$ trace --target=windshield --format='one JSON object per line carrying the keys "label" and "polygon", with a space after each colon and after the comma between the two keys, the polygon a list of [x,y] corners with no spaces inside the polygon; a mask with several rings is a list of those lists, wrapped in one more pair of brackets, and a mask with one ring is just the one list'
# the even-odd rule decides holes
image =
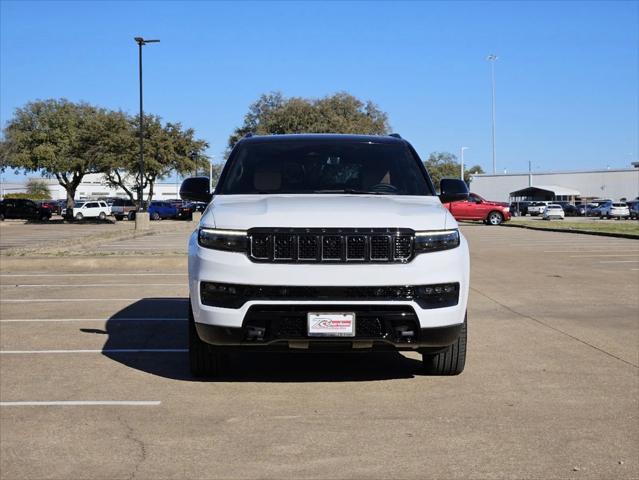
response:
{"label": "windshield", "polygon": [[80,208],[87,202],[75,202],[74,207],[75,208]]}
{"label": "windshield", "polygon": [[309,194],[313,193],[332,194],[346,193],[351,194],[402,195],[432,195],[429,185],[416,157],[404,143],[379,143],[356,141],[308,141],[271,141],[267,142],[253,142],[238,146],[218,193],[223,194]]}

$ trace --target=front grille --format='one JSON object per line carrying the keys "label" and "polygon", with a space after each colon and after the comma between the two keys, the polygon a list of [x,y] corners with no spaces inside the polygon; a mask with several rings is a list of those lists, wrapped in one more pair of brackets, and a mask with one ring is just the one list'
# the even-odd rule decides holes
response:
{"label": "front grille", "polygon": [[257,228],[249,230],[250,247],[249,258],[255,262],[302,263],[402,263],[410,261],[413,255],[413,243],[414,231],[407,229],[362,228],[358,229],[276,229]]}
{"label": "front grille", "polygon": [[[360,339],[376,339],[410,343],[416,338],[419,332],[419,323],[414,310],[409,306],[364,305],[255,305],[248,310],[243,323],[244,329],[257,328],[264,329],[265,333],[261,341],[308,338],[308,313],[315,311],[328,311],[351,312],[355,313],[355,337],[348,337],[348,341]],[[402,335],[402,331],[413,331],[412,338]]]}

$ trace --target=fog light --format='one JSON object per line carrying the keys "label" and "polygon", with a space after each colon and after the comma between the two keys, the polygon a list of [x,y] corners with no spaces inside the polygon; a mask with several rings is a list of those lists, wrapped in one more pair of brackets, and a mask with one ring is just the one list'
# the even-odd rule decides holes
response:
{"label": "fog light", "polygon": [[451,283],[447,284],[441,284],[425,286],[422,286],[416,289],[416,297],[415,299],[422,308],[442,308],[457,305],[459,296],[459,283]]}
{"label": "fog light", "polygon": [[266,329],[262,327],[255,327],[249,326],[247,329],[247,340],[263,340],[264,338]]}
{"label": "fog light", "polygon": [[201,300],[204,305],[225,308],[238,308],[245,303],[246,300],[241,287],[236,285],[232,285],[210,282],[200,282],[200,290]]}

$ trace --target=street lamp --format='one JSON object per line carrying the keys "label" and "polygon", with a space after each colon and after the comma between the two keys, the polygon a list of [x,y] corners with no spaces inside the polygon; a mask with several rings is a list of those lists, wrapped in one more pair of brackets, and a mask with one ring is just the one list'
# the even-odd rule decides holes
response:
{"label": "street lamp", "polygon": [[197,176],[198,174],[198,152],[194,150],[192,150],[189,154],[190,159],[194,162],[194,176]]}
{"label": "street lamp", "polygon": [[142,47],[149,43],[160,43],[159,39],[151,40],[146,40],[141,37],[134,37],[134,41],[138,44],[139,50],[139,105],[140,109],[139,124],[139,195],[139,202],[138,211],[143,212],[146,210],[144,204],[143,192],[144,174],[144,164],[143,141],[144,128],[143,121],[143,86],[142,77],[143,79],[142,70]]}
{"label": "street lamp", "polygon": [[464,151],[470,148],[468,147],[463,147],[462,145],[460,155],[460,164],[461,162],[460,171],[460,176],[461,180],[464,180]]}
{"label": "street lamp", "polygon": [[486,58],[491,64],[491,72],[492,94],[492,152],[493,170],[493,174],[496,174],[496,162],[495,121],[495,74],[494,65],[498,58],[495,54],[489,54]]}

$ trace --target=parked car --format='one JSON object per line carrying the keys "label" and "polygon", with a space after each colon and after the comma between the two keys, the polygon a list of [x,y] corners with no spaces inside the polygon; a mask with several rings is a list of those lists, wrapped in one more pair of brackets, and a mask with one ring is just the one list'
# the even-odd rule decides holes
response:
{"label": "parked car", "polygon": [[560,205],[562,208],[564,212],[565,216],[575,216],[579,215],[577,207],[569,202],[562,201],[554,202],[554,203]]}
{"label": "parked car", "polygon": [[37,202],[40,207],[47,209],[51,211],[52,215],[59,215],[61,212],[61,208],[58,202],[51,200],[45,200]]}
{"label": "parked car", "polygon": [[490,225],[498,225],[511,219],[511,217],[509,205],[502,202],[489,201],[476,194],[471,193],[466,200],[448,203],[444,205],[457,220],[481,220]]}
{"label": "parked car", "polygon": [[591,210],[590,215],[593,216],[603,218],[603,212],[605,212],[608,207],[613,204],[612,200],[610,201],[604,201],[596,203],[596,206]]}
{"label": "parked car", "polygon": [[532,216],[537,216],[541,215],[546,207],[546,206],[551,203],[547,201],[533,201],[535,202],[531,202],[528,206],[528,213]]}
{"label": "parked car", "polygon": [[578,211],[576,206],[572,204],[568,204],[564,206],[563,205],[564,212],[566,216],[578,216]]}
{"label": "parked car", "polygon": [[521,201],[517,202],[512,202],[510,205],[510,212],[512,216],[526,216],[528,213],[528,207],[530,203],[529,201]]}
{"label": "parked car", "polygon": [[73,212],[73,219],[80,221],[86,218],[96,218],[100,220],[105,220],[111,213],[110,208],[105,201],[88,201],[84,202],[78,202],[74,205]]}
{"label": "parked car", "polygon": [[97,200],[100,201],[104,201],[110,208],[114,203],[115,201],[120,200],[120,197],[98,197]]}
{"label": "parked car", "polygon": [[593,214],[593,210],[597,208],[597,205],[593,203],[588,203],[587,205],[581,204],[577,206],[579,216],[584,216],[584,210],[586,210],[586,216],[592,216]]}
{"label": "parked car", "polygon": [[564,219],[565,213],[561,205],[557,204],[548,204],[544,210],[542,218],[545,220],[550,220],[554,218],[557,219]]}
{"label": "parked car", "polygon": [[157,220],[164,219],[177,218],[178,214],[178,209],[176,205],[168,201],[153,201],[149,204],[148,211],[151,220]]}
{"label": "parked car", "polygon": [[627,202],[627,203],[629,210],[629,217],[632,219],[639,219],[639,200],[634,200]]}
{"label": "parked car", "polygon": [[178,207],[178,211],[177,218],[188,220],[192,219],[193,211],[194,213],[194,208],[193,203],[189,202],[184,202]]}
{"label": "parked car", "polygon": [[113,202],[111,206],[111,212],[116,220],[121,220],[126,217],[129,220],[135,220],[135,215],[136,207],[135,203],[128,198],[116,198]]}
{"label": "parked car", "polygon": [[599,216],[602,218],[609,218],[626,219],[630,217],[630,213],[629,208],[627,204],[623,202],[612,202],[606,204],[599,208]]}
{"label": "parked car", "polygon": [[469,248],[455,220],[442,205],[467,198],[467,185],[460,179],[441,179],[439,199],[418,154],[405,140],[392,136],[328,135],[272,135],[246,137],[235,144],[226,163],[225,171],[211,199],[208,177],[187,178],[181,186],[182,199],[211,202],[189,242],[189,361],[194,376],[214,376],[224,371],[230,348],[264,352],[273,349],[354,351],[388,349],[421,353],[426,372],[442,375],[458,375],[464,369],[467,346],[466,310],[469,288]]}
{"label": "parked car", "polygon": [[44,221],[51,219],[52,213],[50,209],[42,207],[31,200],[25,199],[5,199],[0,202],[0,221],[7,219],[39,220]]}

